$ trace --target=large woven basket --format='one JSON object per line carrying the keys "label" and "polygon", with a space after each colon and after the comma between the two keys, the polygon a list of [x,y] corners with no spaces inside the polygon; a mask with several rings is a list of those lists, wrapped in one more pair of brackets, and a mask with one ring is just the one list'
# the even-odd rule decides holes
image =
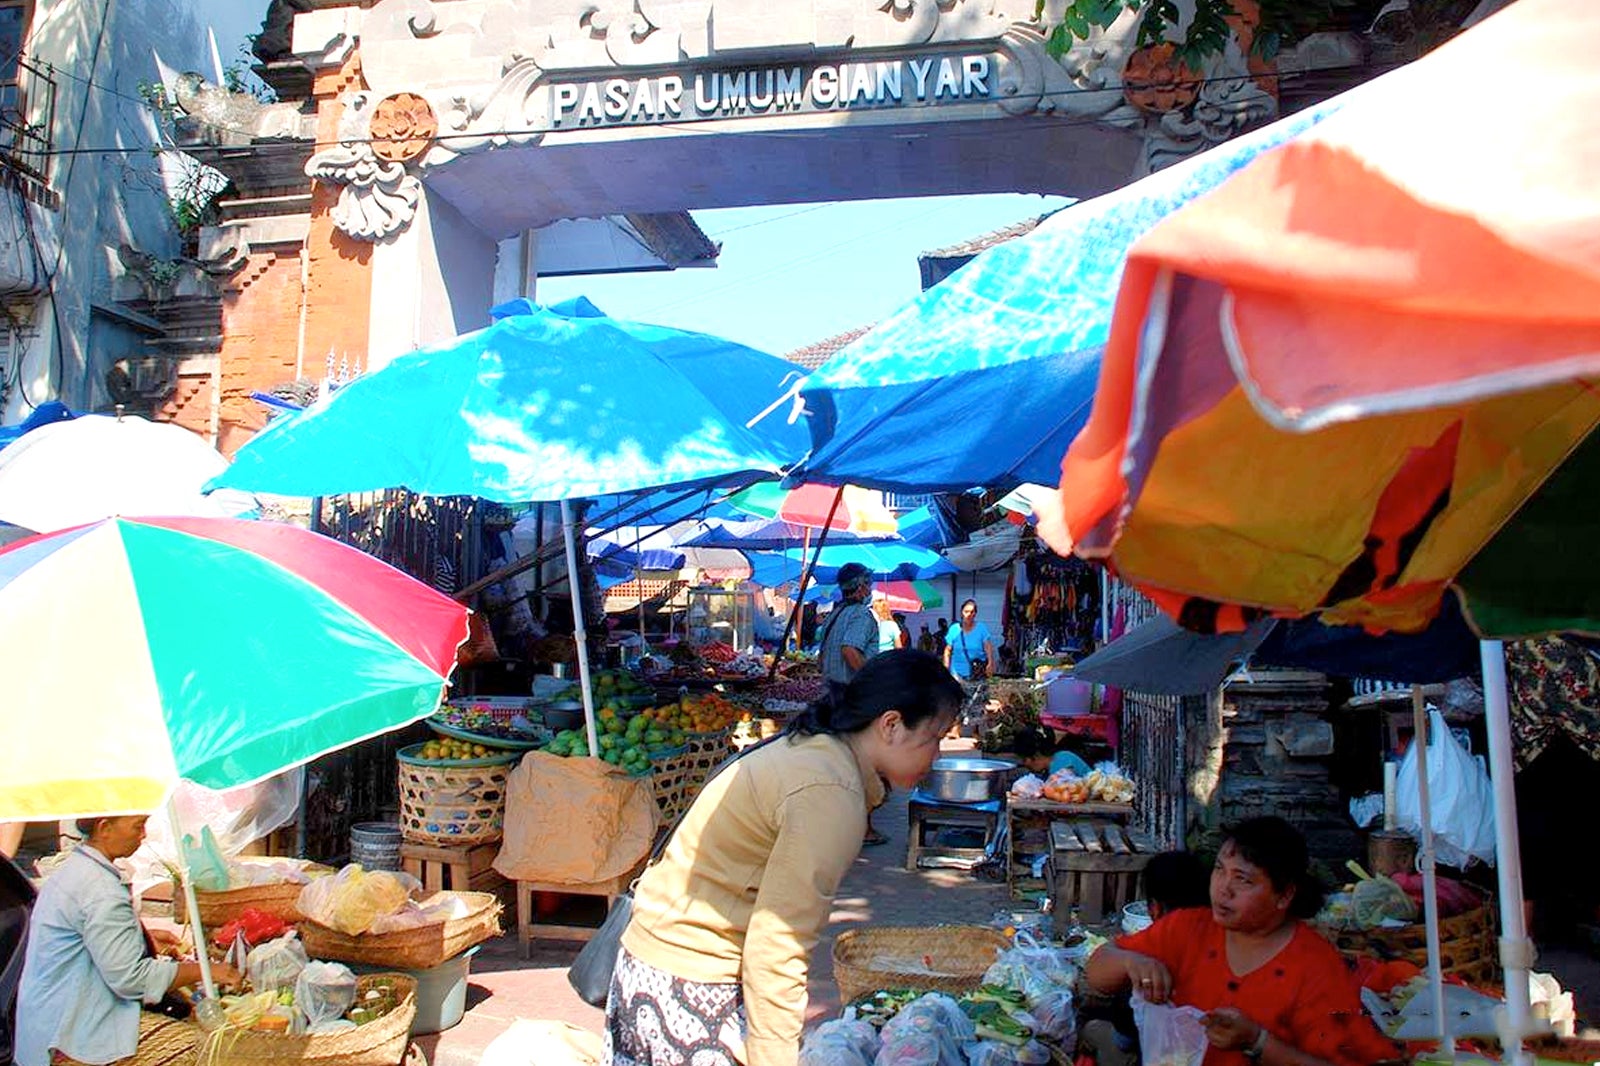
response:
{"label": "large woven basket", "polygon": [[842,1001],[847,1003],[875,990],[906,989],[962,993],[979,987],[984,974],[1011,942],[999,930],[980,926],[935,926],[931,927],[873,927],[844,931],[835,942],[832,954],[835,980],[839,987]]}
{"label": "large woven basket", "polygon": [[[1494,900],[1486,898],[1480,906],[1451,917],[1441,919],[1439,924],[1441,965],[1445,977],[1454,977],[1470,985],[1485,986],[1495,984],[1499,978],[1497,925]],[[1319,924],[1313,926],[1348,959],[1370,958],[1408,961],[1424,969],[1428,966],[1425,925],[1418,922],[1400,928],[1363,930],[1338,928]]]}
{"label": "large woven basket", "polygon": [[199,1059],[202,1066],[259,1066],[263,1064],[304,1063],[319,1066],[399,1066],[405,1058],[411,1026],[417,1011],[415,979],[400,973],[379,973],[358,978],[358,998],[381,983],[391,985],[399,1000],[398,1005],[379,1018],[340,1033],[296,1036],[262,1031],[222,1029],[200,1036]]}
{"label": "large woven basket", "polygon": [[[247,908],[273,915],[291,924],[301,920],[297,902],[304,885],[293,881],[273,884],[252,885],[219,892],[196,891],[196,899],[202,924],[207,930],[213,930],[237,917]],[[179,889],[174,890],[175,920],[181,924],[187,922],[187,904],[185,894]],[[308,862],[302,869],[310,876],[325,876],[334,872],[330,867]]]}
{"label": "large woven basket", "polygon": [[300,938],[309,956],[318,959],[417,970],[432,968],[478,944],[499,935],[502,904],[496,895],[480,892],[454,892],[469,906],[469,913],[464,917],[413,929],[377,934],[369,933],[352,936],[308,919],[302,920],[299,926]]}
{"label": "large woven basket", "polygon": [[507,777],[521,752],[499,752],[486,758],[467,760],[422,760],[419,755],[422,745],[413,745],[397,752],[401,830],[406,840],[427,845],[454,847],[493,842],[502,838]]}

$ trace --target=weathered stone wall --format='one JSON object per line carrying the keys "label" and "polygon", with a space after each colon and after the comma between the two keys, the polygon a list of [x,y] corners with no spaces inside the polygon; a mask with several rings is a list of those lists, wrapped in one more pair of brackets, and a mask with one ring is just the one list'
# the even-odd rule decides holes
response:
{"label": "weathered stone wall", "polygon": [[1296,672],[1256,671],[1250,681],[1230,683],[1205,713],[1190,717],[1190,773],[1205,779],[1203,788],[1192,789],[1191,796],[1200,800],[1191,814],[1191,824],[1203,830],[1213,830],[1249,817],[1277,814],[1304,831],[1314,857],[1337,861],[1363,854],[1361,837],[1348,820],[1344,798],[1333,780],[1334,733],[1327,681],[1322,675]]}

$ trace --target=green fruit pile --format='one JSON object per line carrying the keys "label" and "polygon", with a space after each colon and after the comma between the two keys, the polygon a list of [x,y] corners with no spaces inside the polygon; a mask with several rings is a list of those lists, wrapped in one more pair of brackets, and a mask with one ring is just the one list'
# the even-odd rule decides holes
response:
{"label": "green fruit pile", "polygon": [[[597,728],[597,741],[600,757],[605,761],[634,773],[642,773],[650,768],[647,737],[650,733],[642,719],[636,718],[626,724],[610,709],[600,712]],[[560,731],[542,750],[558,756],[587,756],[591,754],[585,729]],[[641,723],[636,729],[634,722]]]}
{"label": "green fruit pile", "polygon": [[425,760],[464,760],[484,758],[489,756],[502,754],[501,750],[488,748],[483,745],[471,743],[453,738],[443,737],[425,742],[418,756]]}

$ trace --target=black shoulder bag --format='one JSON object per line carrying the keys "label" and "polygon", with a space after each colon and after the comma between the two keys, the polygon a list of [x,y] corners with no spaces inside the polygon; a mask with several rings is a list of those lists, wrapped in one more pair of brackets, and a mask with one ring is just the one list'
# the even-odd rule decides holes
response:
{"label": "black shoulder bag", "polygon": [[968,679],[972,681],[981,681],[986,679],[988,675],[988,661],[986,656],[982,661],[974,659],[971,655],[966,636],[966,632],[963,628],[960,635],[961,644],[964,656],[967,660],[969,670]]}
{"label": "black shoulder bag", "polygon": [[[638,883],[636,879],[627,892],[617,897],[604,921],[574,960],[568,971],[569,983],[584,1002],[594,1007],[604,1007],[621,945],[621,938],[631,919],[633,892]],[[693,804],[677,816],[670,827],[657,841],[646,864],[646,870],[659,860],[672,836]],[[782,734],[756,744],[727,758],[707,777],[707,783],[740,758],[786,735]]]}

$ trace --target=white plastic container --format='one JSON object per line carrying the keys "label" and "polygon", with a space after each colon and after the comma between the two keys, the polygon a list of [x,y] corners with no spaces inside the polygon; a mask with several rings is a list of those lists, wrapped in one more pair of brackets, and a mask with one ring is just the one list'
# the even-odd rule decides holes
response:
{"label": "white plastic container", "polygon": [[358,973],[394,972],[406,974],[416,980],[417,1012],[410,1029],[412,1036],[442,1032],[458,1024],[463,1019],[471,958],[478,950],[476,946],[435,967],[423,970],[409,970],[361,965],[351,967]]}
{"label": "white plastic container", "polygon": [[1138,932],[1150,927],[1154,923],[1149,914],[1147,901],[1137,900],[1126,905],[1121,911],[1121,927],[1124,934],[1130,934]]}

